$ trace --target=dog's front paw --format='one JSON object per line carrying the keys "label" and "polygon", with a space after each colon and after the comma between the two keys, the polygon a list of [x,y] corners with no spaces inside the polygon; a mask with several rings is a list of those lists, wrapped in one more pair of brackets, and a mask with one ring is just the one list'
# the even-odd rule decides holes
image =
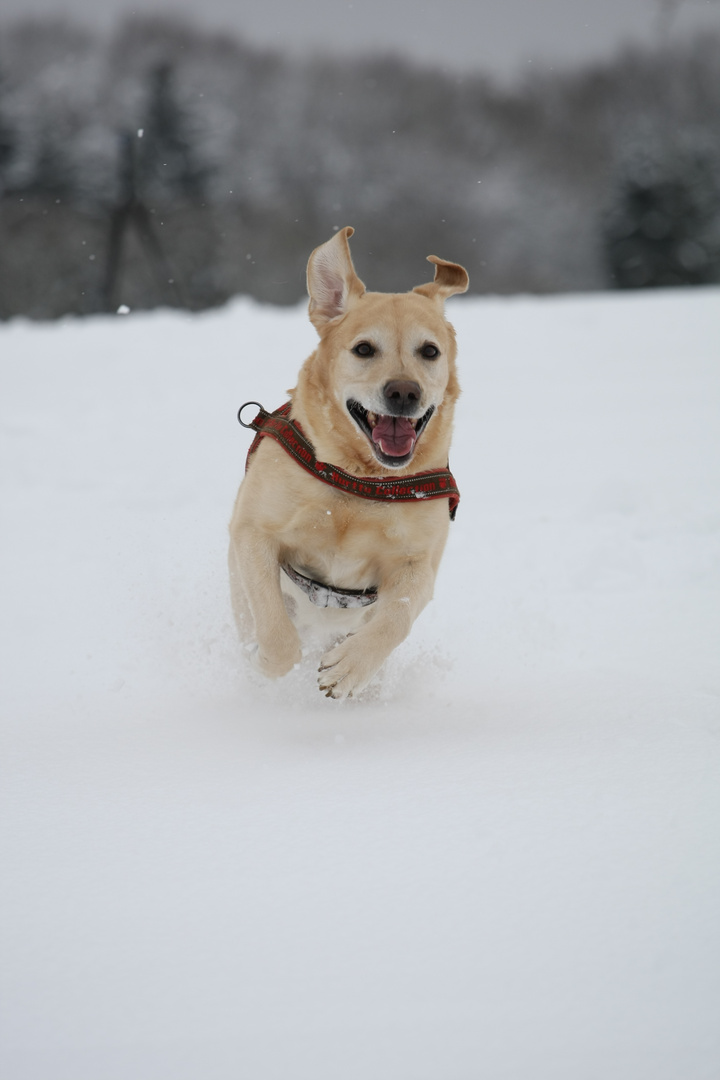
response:
{"label": "dog's front paw", "polygon": [[318,687],[329,697],[336,699],[342,699],[359,694],[365,688],[381,666],[386,657],[373,655],[366,647],[366,643],[360,634],[350,635],[323,656],[319,669]]}
{"label": "dog's front paw", "polygon": [[287,674],[301,660],[302,656],[300,641],[296,634],[294,640],[290,639],[286,642],[274,642],[270,647],[264,647],[261,643],[254,655],[253,661],[258,670],[267,677],[273,679],[279,678]]}

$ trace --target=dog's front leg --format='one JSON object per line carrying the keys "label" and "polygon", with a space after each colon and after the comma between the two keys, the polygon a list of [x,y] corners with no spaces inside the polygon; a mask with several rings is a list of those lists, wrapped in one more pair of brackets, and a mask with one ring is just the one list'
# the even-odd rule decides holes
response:
{"label": "dog's front leg", "polygon": [[262,673],[271,678],[283,677],[301,658],[301,648],[299,636],[286,611],[280,586],[279,553],[275,544],[266,534],[250,525],[234,530],[231,538],[232,562],[240,578],[253,620],[258,649],[255,660]]}
{"label": "dog's front leg", "polygon": [[430,564],[414,562],[406,565],[389,580],[379,586],[378,599],[372,610],[372,616],[360,630],[346,638],[323,656],[319,670],[318,688],[326,691],[327,696],[340,699],[358,694],[364,689],[393,650],[407,637],[415,620],[432,597],[435,573]]}

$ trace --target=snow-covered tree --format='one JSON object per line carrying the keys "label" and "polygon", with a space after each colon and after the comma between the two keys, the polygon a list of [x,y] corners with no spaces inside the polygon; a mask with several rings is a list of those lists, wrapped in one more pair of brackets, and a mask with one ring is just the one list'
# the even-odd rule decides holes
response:
{"label": "snow-covered tree", "polygon": [[[116,265],[118,286],[138,307],[167,302],[168,277],[178,277],[185,303],[196,308],[244,291],[268,301],[291,302],[302,296],[307,252],[345,222],[356,226],[363,241],[355,251],[360,270],[377,288],[413,285],[428,249],[468,264],[474,289],[500,292],[587,289],[608,285],[608,260],[617,284],[715,280],[717,262],[717,164],[720,123],[720,40],[709,35],[691,42],[676,40],[654,50],[634,50],[589,70],[539,74],[513,87],[499,88],[480,75],[454,77],[389,58],[295,60],[164,18],[132,18],[109,38],[91,37],[66,24],[23,23],[0,33],[0,187],[0,230],[12,230],[14,256],[26,265],[57,259],[50,289],[30,270],[13,292],[20,310],[66,310],[90,310],[103,294],[102,275],[122,208],[139,199],[172,273],[148,271],[148,245],[128,243]],[[639,169],[637,149],[649,146],[651,162]]]}
{"label": "snow-covered tree", "polygon": [[200,163],[192,143],[189,121],[179,102],[175,87],[176,73],[172,63],[165,61],[154,65],[147,78],[148,97],[141,139],[138,144],[137,163],[137,180],[139,189],[148,201],[165,203],[187,199],[200,199],[203,195],[208,169]]}
{"label": "snow-covered tree", "polygon": [[616,174],[612,204],[605,219],[604,240],[608,270],[612,284],[624,288],[712,283],[720,280],[720,148],[701,136],[694,139],[685,135],[681,138],[657,138],[654,144],[638,145],[622,159]]}

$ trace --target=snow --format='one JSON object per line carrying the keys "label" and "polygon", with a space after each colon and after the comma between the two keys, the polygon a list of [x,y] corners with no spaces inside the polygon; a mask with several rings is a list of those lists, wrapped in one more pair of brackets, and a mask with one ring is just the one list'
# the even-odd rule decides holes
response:
{"label": "snow", "polygon": [[225,578],[226,526],[250,437],[235,421],[237,406],[251,398],[277,408],[315,337],[303,311],[262,308],[246,301],[200,316],[166,312],[39,325],[16,321],[1,328],[3,760],[3,1074],[17,1080],[225,1080],[367,1080],[579,1080],[709,1080],[720,1072],[720,793],[720,452],[720,289],[629,295],[453,300],[448,309],[458,331],[463,388],[451,465],[463,495],[433,602],[364,700],[338,705],[316,691],[313,659],[273,685],[252,673],[233,635]]}

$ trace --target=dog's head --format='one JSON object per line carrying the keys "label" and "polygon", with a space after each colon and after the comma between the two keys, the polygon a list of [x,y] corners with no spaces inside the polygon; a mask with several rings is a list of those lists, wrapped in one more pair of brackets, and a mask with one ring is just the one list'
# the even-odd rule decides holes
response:
{"label": "dog's head", "polygon": [[308,426],[318,452],[337,464],[356,465],[355,471],[417,467],[441,467],[446,464],[452,421],[452,407],[459,393],[455,369],[456,345],[453,327],[444,319],[444,299],[468,288],[468,274],[461,266],[430,256],[435,266],[435,280],[404,294],[368,293],[354,270],[347,240],[354,232],[348,226],[312,252],[308,265],[309,315],[321,338],[319,346],[304,366],[294,400]]}

